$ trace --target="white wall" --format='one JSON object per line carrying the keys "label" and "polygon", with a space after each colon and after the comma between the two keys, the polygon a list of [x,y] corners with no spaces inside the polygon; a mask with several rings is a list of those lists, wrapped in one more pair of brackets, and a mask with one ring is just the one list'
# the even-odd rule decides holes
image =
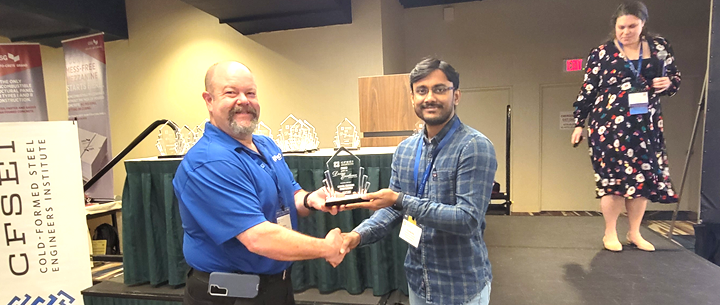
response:
{"label": "white wall", "polygon": [[404,11],[399,1],[389,0],[382,0],[381,4],[382,42],[383,64],[383,75],[408,73],[410,71],[405,69],[405,58],[404,23]]}
{"label": "white wall", "polygon": [[[569,58],[586,58],[590,49],[601,44],[612,29],[609,20],[617,5],[616,1],[532,0],[516,0],[512,1],[487,0],[483,1],[455,4],[455,21],[443,22],[443,6],[405,9],[405,53],[407,71],[424,56],[433,55],[450,62],[461,73],[461,89],[510,87],[513,111],[512,174],[514,200],[513,211],[537,211],[541,208],[540,195],[540,140],[540,87],[553,84],[576,83],[579,89],[583,74],[562,72],[562,60]],[[647,25],[650,29],[668,38],[674,47],[677,63],[686,81],[676,97],[664,99],[665,127],[670,161],[673,177],[678,185],[685,154],[705,66],[709,1],[670,1],[648,0],[650,19]],[[688,202],[697,202],[697,168],[695,170],[682,207],[688,209]],[[589,160],[583,164],[568,164],[567,168],[558,170],[557,174],[579,167],[590,167]],[[571,112],[574,99],[568,99],[567,110]],[[504,144],[504,139],[492,139],[496,146]],[[504,105],[504,101],[498,101],[501,105],[486,105],[494,109]],[[648,209],[661,209],[671,207],[653,205]]]}

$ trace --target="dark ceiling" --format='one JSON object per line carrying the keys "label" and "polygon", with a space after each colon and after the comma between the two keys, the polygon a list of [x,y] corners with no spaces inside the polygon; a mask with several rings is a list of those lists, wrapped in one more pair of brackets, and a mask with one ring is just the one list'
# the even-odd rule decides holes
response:
{"label": "dark ceiling", "polygon": [[264,32],[293,29],[352,23],[351,0],[304,0],[300,1],[294,0],[266,0],[246,1],[224,0],[181,0],[218,18],[219,22],[227,24],[243,34],[248,35]]}
{"label": "dark ceiling", "polygon": [[465,2],[480,1],[482,0],[398,0],[404,8],[413,8],[429,6],[440,5],[447,5],[451,4]]}
{"label": "dark ceiling", "polygon": [[0,0],[0,35],[8,38],[13,42],[37,42],[47,46],[60,47],[62,40],[100,32],[105,32],[105,40],[109,41],[128,38],[127,25],[124,0]]}
{"label": "dark ceiling", "polygon": [[[53,47],[60,47],[62,40],[104,31],[106,41],[110,41],[128,38],[126,14],[124,0],[0,0],[0,35],[8,38],[13,42],[36,42]],[[244,35],[248,35],[265,32],[352,23],[351,0],[233,0],[181,0],[218,18],[219,22],[227,24]],[[480,0],[398,0],[404,8],[409,8],[449,4]]]}

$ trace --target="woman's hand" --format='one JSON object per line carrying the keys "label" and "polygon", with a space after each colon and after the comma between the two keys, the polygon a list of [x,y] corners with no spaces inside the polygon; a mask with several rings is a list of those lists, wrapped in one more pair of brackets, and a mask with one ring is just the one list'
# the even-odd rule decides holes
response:
{"label": "woman's hand", "polygon": [[571,137],[571,144],[577,144],[581,140],[583,129],[582,127],[575,127]]}
{"label": "woman's hand", "polygon": [[653,88],[655,89],[655,93],[660,93],[668,89],[672,83],[671,82],[669,78],[670,77],[658,77],[653,79],[652,84]]}

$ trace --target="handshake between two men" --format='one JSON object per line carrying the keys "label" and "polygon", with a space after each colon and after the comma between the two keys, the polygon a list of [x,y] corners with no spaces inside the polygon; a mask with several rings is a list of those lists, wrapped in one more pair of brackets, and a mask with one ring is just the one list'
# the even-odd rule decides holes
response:
{"label": "handshake between two men", "polygon": [[[383,189],[376,192],[364,194],[360,195],[361,199],[366,200],[362,202],[338,205],[329,207],[324,204],[328,194],[323,188],[312,193],[308,200],[308,205],[320,211],[329,213],[336,216],[338,212],[355,209],[364,208],[375,211],[387,207],[392,206],[398,199],[399,194],[389,189]],[[324,257],[329,264],[336,268],[342,262],[346,254],[359,245],[361,237],[358,233],[353,231],[343,234],[339,228],[333,228],[325,237],[324,242],[327,246]]]}

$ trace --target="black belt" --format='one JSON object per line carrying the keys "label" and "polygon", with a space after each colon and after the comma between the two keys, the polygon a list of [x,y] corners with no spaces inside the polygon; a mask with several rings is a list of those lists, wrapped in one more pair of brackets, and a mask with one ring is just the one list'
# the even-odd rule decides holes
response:
{"label": "black belt", "polygon": [[[270,275],[266,275],[262,274],[258,275],[262,284],[264,282],[266,283],[284,280],[289,277],[290,273],[290,268],[279,273]],[[210,273],[204,272],[193,268],[192,267],[188,273],[188,277],[194,275],[206,281],[210,281],[209,280]],[[236,272],[239,273],[241,272]]]}

